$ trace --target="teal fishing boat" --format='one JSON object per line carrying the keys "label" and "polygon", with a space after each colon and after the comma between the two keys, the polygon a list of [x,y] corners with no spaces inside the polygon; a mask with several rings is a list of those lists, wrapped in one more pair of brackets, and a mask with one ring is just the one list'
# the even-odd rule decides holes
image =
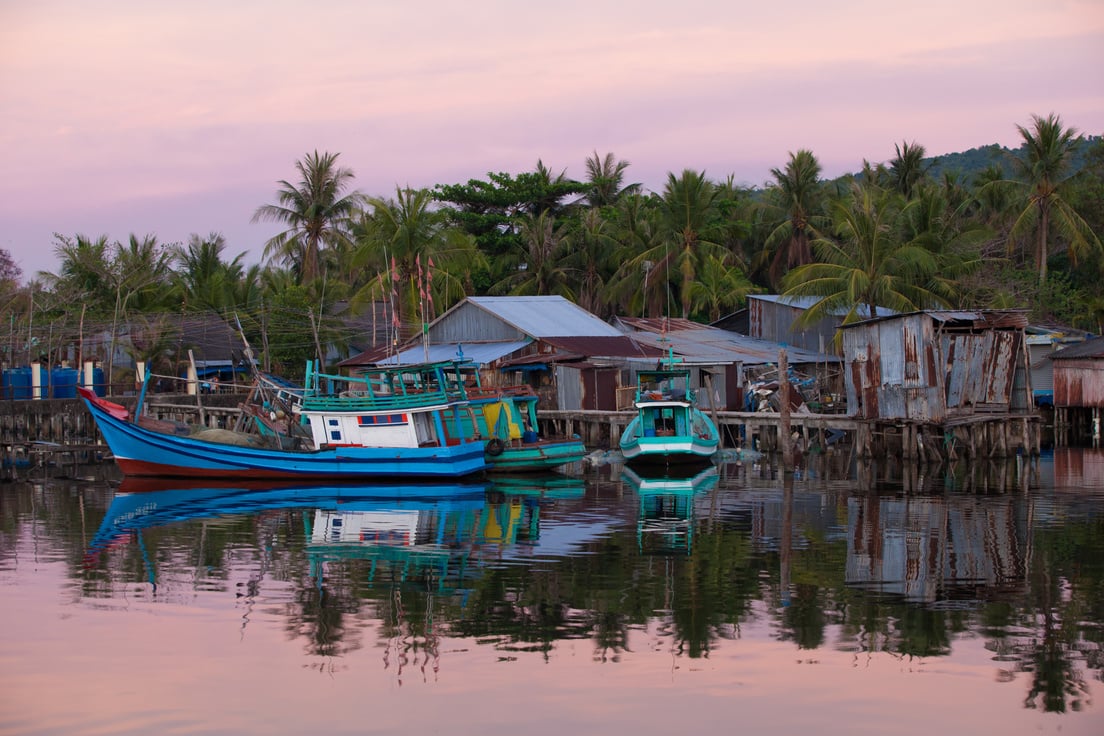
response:
{"label": "teal fishing boat", "polygon": [[718,429],[714,423],[699,407],[696,392],[689,387],[690,370],[686,368],[678,368],[674,358],[667,358],[654,370],[645,370],[638,373],[634,404],[637,413],[621,435],[619,446],[627,464],[644,465],[704,465],[710,463],[718,453],[720,442]]}

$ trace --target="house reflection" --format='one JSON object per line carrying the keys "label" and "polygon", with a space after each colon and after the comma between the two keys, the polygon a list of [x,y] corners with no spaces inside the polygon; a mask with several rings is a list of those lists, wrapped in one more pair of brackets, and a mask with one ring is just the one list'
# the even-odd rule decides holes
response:
{"label": "house reflection", "polygon": [[978,587],[1020,586],[1024,581],[1027,550],[1026,520],[1020,517],[1024,510],[1010,499],[1000,504],[986,498],[984,503],[970,497],[943,498],[931,497],[892,498],[870,496],[849,498],[847,502],[848,521],[846,582],[851,585],[920,602],[976,597]]}

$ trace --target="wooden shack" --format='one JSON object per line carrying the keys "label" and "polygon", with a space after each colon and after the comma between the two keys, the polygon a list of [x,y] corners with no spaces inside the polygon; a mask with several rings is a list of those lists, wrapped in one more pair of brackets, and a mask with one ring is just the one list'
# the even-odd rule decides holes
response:
{"label": "wooden shack", "polygon": [[859,443],[860,450],[877,454],[879,441],[898,446],[904,456],[922,455],[935,459],[965,455],[1005,456],[1038,449],[1038,420],[1034,413],[1025,335],[1026,314],[1019,310],[929,310],[872,319],[842,327],[845,390],[849,415],[867,421],[872,435]]}

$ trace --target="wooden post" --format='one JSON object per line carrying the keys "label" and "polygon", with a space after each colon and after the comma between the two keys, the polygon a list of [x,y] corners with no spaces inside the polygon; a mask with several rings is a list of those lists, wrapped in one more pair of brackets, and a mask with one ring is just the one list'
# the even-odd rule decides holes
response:
{"label": "wooden post", "polygon": [[206,418],[201,396],[202,392],[199,390],[197,369],[195,363],[193,350],[188,350],[189,365],[188,370],[189,386],[189,390],[194,391],[197,404],[200,425],[206,427]]}
{"label": "wooden post", "polygon": [[718,416],[716,404],[716,393],[714,389],[712,373],[705,372],[705,377],[708,389],[710,393],[710,404],[713,421],[718,433],[719,443],[718,448],[723,450],[724,442],[722,428]]}
{"label": "wooden post", "polygon": [[787,473],[793,470],[793,444],[790,436],[791,432],[790,403],[790,386],[788,378],[788,362],[786,349],[782,347],[779,351],[779,359],[778,364],[780,388],[780,439],[782,447],[782,459],[783,471]]}

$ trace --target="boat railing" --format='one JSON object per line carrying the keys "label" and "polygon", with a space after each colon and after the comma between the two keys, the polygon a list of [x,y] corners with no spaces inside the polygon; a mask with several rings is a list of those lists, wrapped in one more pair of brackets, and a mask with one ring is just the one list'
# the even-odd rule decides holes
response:
{"label": "boat railing", "polygon": [[435,392],[387,394],[374,394],[350,395],[343,393],[336,395],[309,395],[303,398],[302,407],[304,411],[334,411],[347,410],[370,411],[389,411],[464,403],[443,390]]}
{"label": "boat railing", "polygon": [[672,401],[694,403],[697,401],[697,392],[691,389],[650,388],[652,389],[641,388],[637,390],[635,399],[637,403],[652,401]]}

